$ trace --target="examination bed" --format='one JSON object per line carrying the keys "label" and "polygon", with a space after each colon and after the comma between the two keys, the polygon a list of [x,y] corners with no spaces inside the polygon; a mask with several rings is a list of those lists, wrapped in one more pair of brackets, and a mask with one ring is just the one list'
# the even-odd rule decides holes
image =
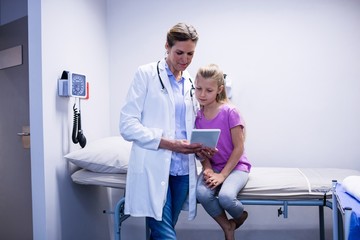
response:
{"label": "examination bed", "polygon": [[[334,221],[333,224],[333,232],[334,240],[356,240],[360,239],[360,176],[349,176],[341,183],[334,180],[333,183],[333,210],[332,208]],[[348,184],[350,184],[354,187],[350,188],[349,189]]]}
{"label": "examination bed", "polygon": [[[243,190],[239,193],[238,197],[244,205],[262,205],[281,206],[278,210],[278,216],[282,215],[287,219],[289,206],[319,206],[319,219],[320,239],[325,240],[324,219],[324,207],[333,208],[333,179],[340,182],[346,177],[352,175],[360,175],[359,171],[349,169],[327,168],[288,168],[266,167],[253,167],[249,176],[249,181]],[[117,174],[109,173],[97,173],[82,169],[72,174],[71,178],[76,184],[94,185],[107,187],[124,189],[126,185],[126,173]],[[120,240],[121,236],[121,227],[122,223],[128,216],[124,214],[124,197],[117,202],[114,212],[114,223],[115,239]],[[337,218],[332,220],[337,222]]]}

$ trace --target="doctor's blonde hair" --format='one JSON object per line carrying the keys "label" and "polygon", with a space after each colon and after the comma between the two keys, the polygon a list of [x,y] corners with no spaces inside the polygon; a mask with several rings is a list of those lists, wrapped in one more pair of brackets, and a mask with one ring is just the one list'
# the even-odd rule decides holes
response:
{"label": "doctor's blonde hair", "polygon": [[198,40],[199,37],[197,32],[195,28],[191,25],[183,23],[179,23],[175,25],[168,31],[167,36],[167,43],[169,47],[173,47],[176,41],[185,41],[190,40],[194,42],[196,44]]}

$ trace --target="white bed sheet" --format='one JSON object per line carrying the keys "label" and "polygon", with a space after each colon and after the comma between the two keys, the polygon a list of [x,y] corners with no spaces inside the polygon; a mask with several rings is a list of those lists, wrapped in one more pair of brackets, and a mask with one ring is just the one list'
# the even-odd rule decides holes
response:
{"label": "white bed sheet", "polygon": [[80,169],[72,174],[71,177],[73,181],[74,182],[78,184],[89,185],[93,185],[107,187],[125,189],[126,183],[126,174],[120,174],[122,173],[117,174],[113,173],[98,173],[89,171],[84,169]]}
{"label": "white bed sheet", "polygon": [[238,195],[239,199],[273,199],[280,200],[303,199],[315,199],[320,198],[326,195],[327,199],[331,197],[332,180],[336,180],[340,182],[346,177],[350,175],[360,175],[360,171],[348,169],[330,168],[288,168],[266,167],[253,167],[251,171],[248,182],[244,189]]}
{"label": "white bed sheet", "polygon": [[[331,197],[332,180],[336,180],[340,183],[346,177],[352,175],[360,175],[360,171],[348,169],[330,168],[288,168],[266,167],[253,167],[249,176],[249,180],[244,189],[239,193],[238,198],[241,199],[291,200],[306,199],[315,199],[322,198],[325,194],[328,199]],[[126,185],[126,174],[95,173],[82,169],[72,174],[71,178],[75,183],[89,185],[93,185],[124,189]]]}

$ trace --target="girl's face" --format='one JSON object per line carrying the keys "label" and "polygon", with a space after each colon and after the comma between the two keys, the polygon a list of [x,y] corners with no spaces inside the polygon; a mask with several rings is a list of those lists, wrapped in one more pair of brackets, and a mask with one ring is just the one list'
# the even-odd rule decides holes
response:
{"label": "girl's face", "polygon": [[179,73],[185,70],[190,64],[194,55],[196,44],[192,40],[188,40],[186,41],[176,41],[174,45],[171,48],[167,43],[165,47],[168,53],[168,55],[166,61],[170,69],[175,76]]}
{"label": "girl's face", "polygon": [[198,75],[195,81],[195,95],[200,104],[200,105],[207,106],[213,104],[217,102],[216,99],[217,94],[221,92],[223,87],[223,86],[218,87],[217,83],[218,82],[210,78],[202,78],[204,77]]}

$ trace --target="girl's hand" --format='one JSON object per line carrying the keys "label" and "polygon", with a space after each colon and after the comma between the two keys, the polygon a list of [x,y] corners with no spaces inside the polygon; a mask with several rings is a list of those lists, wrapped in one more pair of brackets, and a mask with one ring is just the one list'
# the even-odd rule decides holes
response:
{"label": "girl's hand", "polygon": [[[214,189],[225,181],[225,176],[224,178],[223,174],[219,173],[215,173],[213,172],[209,178],[208,176],[206,180],[204,179],[206,181],[207,187],[211,188],[212,190]],[[205,174],[204,175],[205,177]]]}
{"label": "girl's hand", "polygon": [[212,176],[214,173],[215,172],[211,169],[206,169],[203,171],[204,181],[207,181],[211,176],[212,178]]}

